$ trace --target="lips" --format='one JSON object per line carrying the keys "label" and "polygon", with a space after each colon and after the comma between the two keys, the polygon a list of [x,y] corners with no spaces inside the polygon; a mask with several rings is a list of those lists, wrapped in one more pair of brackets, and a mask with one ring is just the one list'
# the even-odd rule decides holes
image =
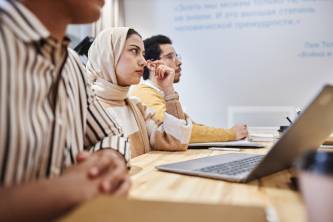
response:
{"label": "lips", "polygon": [[143,74],[144,70],[136,70],[136,73],[140,75],[141,77]]}

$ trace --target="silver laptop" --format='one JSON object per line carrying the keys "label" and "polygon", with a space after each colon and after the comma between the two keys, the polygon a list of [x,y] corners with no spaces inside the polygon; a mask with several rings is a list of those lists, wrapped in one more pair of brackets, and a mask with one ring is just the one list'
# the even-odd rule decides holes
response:
{"label": "silver laptop", "polygon": [[266,155],[260,155],[240,153],[234,153],[222,155],[206,157],[192,160],[157,166],[157,169],[164,171],[206,177],[238,182],[246,182],[288,168],[299,155],[308,150],[314,150],[318,148],[333,131],[333,85],[326,85],[319,94],[302,113],[274,145]]}

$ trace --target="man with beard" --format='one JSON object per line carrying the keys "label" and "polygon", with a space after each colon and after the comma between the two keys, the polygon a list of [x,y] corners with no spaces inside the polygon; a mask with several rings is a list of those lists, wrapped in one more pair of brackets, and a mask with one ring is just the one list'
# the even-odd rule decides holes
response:
{"label": "man with beard", "polygon": [[[155,61],[159,61],[172,68],[175,70],[175,74],[174,83],[178,83],[180,81],[181,73],[181,66],[182,64],[181,59],[177,54],[172,44],[172,41],[167,36],[161,35],[156,35],[144,40],[145,52],[145,58],[147,61],[147,66],[143,76],[144,82],[131,91],[131,95],[137,97],[146,105],[156,111],[154,118],[159,121],[164,121],[164,114],[166,110],[166,97],[162,91],[156,80],[157,76],[153,73]],[[242,139],[248,136],[248,131],[245,124],[235,124],[232,128],[228,129],[210,127],[202,124],[193,123],[190,143],[203,142],[218,142],[236,140]],[[178,94],[175,98],[174,99],[178,99]],[[167,98],[169,100],[173,98]]]}

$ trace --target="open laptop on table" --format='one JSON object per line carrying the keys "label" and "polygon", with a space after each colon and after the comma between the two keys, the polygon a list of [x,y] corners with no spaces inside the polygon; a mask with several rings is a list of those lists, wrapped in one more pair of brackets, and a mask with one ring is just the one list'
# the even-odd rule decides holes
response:
{"label": "open laptop on table", "polygon": [[266,155],[262,155],[239,153],[234,153],[207,157],[191,160],[157,166],[159,170],[184,174],[213,178],[237,182],[246,182],[290,167],[292,163],[299,155],[308,150],[314,150],[318,148],[333,131],[333,86],[327,84],[319,94],[309,105],[274,145]]}

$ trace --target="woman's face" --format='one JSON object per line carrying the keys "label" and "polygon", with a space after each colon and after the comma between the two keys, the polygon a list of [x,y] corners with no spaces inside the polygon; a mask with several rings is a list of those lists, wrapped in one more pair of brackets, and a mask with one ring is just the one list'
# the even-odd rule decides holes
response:
{"label": "woman's face", "polygon": [[123,86],[128,86],[138,84],[142,75],[143,75],[144,68],[146,65],[146,61],[144,58],[144,46],[142,38],[136,34],[132,34],[125,42],[125,46],[122,53],[116,66],[116,74],[118,85]]}

